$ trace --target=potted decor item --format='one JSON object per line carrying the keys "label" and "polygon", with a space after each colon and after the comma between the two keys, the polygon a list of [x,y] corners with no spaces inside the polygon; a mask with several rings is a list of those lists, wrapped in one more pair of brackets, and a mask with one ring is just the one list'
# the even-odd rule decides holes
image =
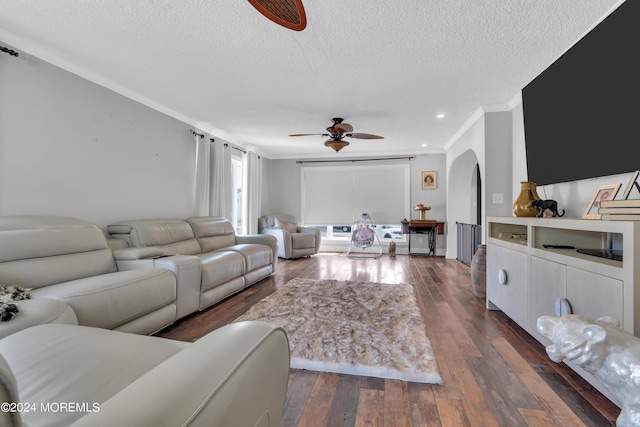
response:
{"label": "potted decor item", "polygon": [[472,284],[474,295],[479,298],[484,299],[486,298],[486,244],[479,244],[475,253],[472,258],[470,267]]}
{"label": "potted decor item", "polygon": [[530,202],[533,200],[541,200],[537,193],[536,187],[536,183],[527,181],[521,182],[521,191],[513,205],[513,212],[516,217],[536,217],[539,212],[537,208],[531,206]]}

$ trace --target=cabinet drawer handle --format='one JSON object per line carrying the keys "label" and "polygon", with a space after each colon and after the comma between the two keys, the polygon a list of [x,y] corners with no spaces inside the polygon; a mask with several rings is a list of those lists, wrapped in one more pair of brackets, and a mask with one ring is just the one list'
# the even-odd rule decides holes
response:
{"label": "cabinet drawer handle", "polygon": [[568,300],[563,298],[556,298],[555,300],[555,304],[554,309],[556,316],[565,316],[571,314],[573,314],[571,306]]}
{"label": "cabinet drawer handle", "polygon": [[503,269],[500,269],[498,272],[498,280],[500,284],[505,285],[506,285],[508,280],[507,276],[507,272]]}

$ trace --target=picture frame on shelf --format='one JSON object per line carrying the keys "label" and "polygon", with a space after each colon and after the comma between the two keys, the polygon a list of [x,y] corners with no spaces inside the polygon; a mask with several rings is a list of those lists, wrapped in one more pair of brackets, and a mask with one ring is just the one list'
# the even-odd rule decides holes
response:
{"label": "picture frame on shelf", "polygon": [[637,182],[638,177],[640,174],[640,170],[636,170],[632,175],[623,194],[623,199],[626,200],[628,199],[631,192],[634,186],[638,187],[637,188],[640,193],[640,187]]}
{"label": "picture frame on shelf", "polygon": [[615,197],[621,186],[619,182],[618,184],[614,184],[604,185],[599,186],[585,212],[582,217],[584,219],[601,219],[601,216],[598,212],[600,206],[600,202],[607,200],[613,200]]}
{"label": "picture frame on shelf", "polygon": [[437,172],[435,171],[423,171],[422,174],[422,188],[423,190],[428,189],[433,189],[437,188]]}

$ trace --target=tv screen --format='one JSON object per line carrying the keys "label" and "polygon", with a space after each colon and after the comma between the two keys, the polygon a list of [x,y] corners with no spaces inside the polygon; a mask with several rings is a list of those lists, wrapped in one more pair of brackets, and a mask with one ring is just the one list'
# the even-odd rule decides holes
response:
{"label": "tv screen", "polygon": [[630,172],[640,169],[640,157],[637,153],[640,142],[640,69],[638,57],[640,48],[640,1],[627,0],[573,46],[522,90],[522,96],[528,179],[540,185],[544,185]]}

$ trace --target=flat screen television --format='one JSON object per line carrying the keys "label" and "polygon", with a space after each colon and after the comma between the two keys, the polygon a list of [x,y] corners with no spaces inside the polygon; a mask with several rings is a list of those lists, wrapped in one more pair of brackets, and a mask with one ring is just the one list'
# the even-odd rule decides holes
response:
{"label": "flat screen television", "polygon": [[528,178],[539,185],[544,185],[631,172],[640,169],[640,67],[640,0],[627,0],[610,14],[522,90],[522,97]]}

